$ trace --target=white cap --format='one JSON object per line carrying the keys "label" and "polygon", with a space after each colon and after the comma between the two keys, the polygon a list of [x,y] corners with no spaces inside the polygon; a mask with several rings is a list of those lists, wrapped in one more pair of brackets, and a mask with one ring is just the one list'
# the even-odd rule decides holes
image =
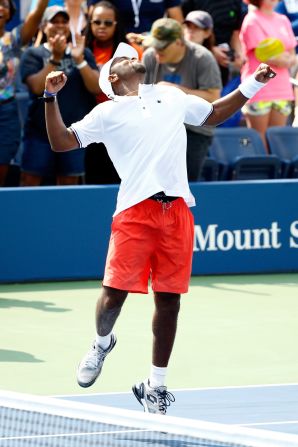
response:
{"label": "white cap", "polygon": [[110,75],[110,71],[111,65],[114,59],[120,57],[137,58],[138,60],[138,53],[132,46],[125,43],[121,42],[118,46],[112,58],[108,62],[104,64],[100,71],[99,84],[101,89],[109,98],[113,98],[116,96],[112,88],[111,82],[108,79]]}

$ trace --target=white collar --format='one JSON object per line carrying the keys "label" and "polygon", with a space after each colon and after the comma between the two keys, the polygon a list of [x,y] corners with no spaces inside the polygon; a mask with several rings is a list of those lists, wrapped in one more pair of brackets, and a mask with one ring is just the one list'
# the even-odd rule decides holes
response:
{"label": "white collar", "polygon": [[139,84],[138,93],[138,95],[132,95],[134,96],[126,95],[116,95],[112,98],[111,99],[116,102],[119,102],[127,99],[128,98],[136,98],[140,99],[145,97],[152,96],[153,91],[152,89],[154,85],[152,84]]}

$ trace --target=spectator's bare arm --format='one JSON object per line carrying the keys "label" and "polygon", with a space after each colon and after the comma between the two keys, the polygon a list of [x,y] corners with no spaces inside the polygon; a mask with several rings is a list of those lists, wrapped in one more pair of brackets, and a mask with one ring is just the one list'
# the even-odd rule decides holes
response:
{"label": "spectator's bare arm", "polygon": [[21,29],[21,34],[22,44],[25,45],[30,42],[30,41],[36,33],[40,24],[43,14],[48,5],[48,0],[38,0],[37,4],[35,9],[29,13],[25,19]]}
{"label": "spectator's bare arm", "polygon": [[295,49],[291,49],[293,50],[286,51],[281,54],[278,56],[273,57],[267,61],[267,63],[273,66],[281,68],[290,68],[294,66],[297,62]]}
{"label": "spectator's bare arm", "polygon": [[99,71],[90,67],[90,66],[86,61],[86,65],[84,62],[85,37],[76,33],[75,40],[76,38],[76,46],[71,46],[71,51],[72,57],[78,67],[82,66],[79,70],[86,88],[89,92],[95,95],[99,94],[101,90],[100,90],[98,82],[99,78]]}
{"label": "spectator's bare arm", "polygon": [[220,98],[220,89],[216,88],[202,89],[191,89],[183,86],[168,82],[164,81],[161,81],[157,84],[168,85],[178,88],[184,92],[184,93],[197,96],[202,98],[210,102],[212,102]]}
{"label": "spectator's bare arm", "polygon": [[167,9],[167,15],[168,17],[176,20],[180,23],[183,23],[184,19],[182,10],[180,6],[176,6]]}
{"label": "spectator's bare arm", "polygon": [[243,54],[242,47],[239,36],[239,31],[235,30],[232,35],[230,43],[231,48],[234,50],[234,59],[233,64],[239,69],[240,69],[245,61],[244,55]]}
{"label": "spectator's bare arm", "polygon": [[179,88],[187,94],[198,96],[210,102],[212,102],[220,98],[220,89],[216,88],[211,88],[203,90],[204,89],[190,89],[185,87],[179,86]]}

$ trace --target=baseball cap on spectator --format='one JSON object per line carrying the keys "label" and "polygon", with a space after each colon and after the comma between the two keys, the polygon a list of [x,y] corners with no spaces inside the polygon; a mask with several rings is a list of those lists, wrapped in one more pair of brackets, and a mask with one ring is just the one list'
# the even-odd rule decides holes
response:
{"label": "baseball cap on spectator", "polygon": [[68,20],[70,19],[69,15],[65,8],[62,7],[57,5],[54,5],[47,8],[46,9],[44,13],[42,18],[42,22],[50,22],[53,20],[56,15],[61,14]]}
{"label": "baseball cap on spectator", "polygon": [[158,50],[164,49],[169,45],[178,39],[183,38],[183,29],[179,22],[173,19],[169,18],[162,18],[155,21],[152,26],[150,33],[150,35],[143,40],[143,46],[148,47],[152,47]]}
{"label": "baseball cap on spectator", "polygon": [[123,57],[127,57],[131,59],[134,58],[138,58],[138,53],[135,48],[125,43],[121,42],[118,46],[112,58],[107,62],[103,66],[100,71],[99,85],[104,94],[110,98],[114,98],[115,94],[112,88],[111,82],[109,80],[111,66],[115,58]]}
{"label": "baseball cap on spectator", "polygon": [[184,23],[192,23],[198,27],[205,30],[206,29],[213,29],[214,23],[213,25],[213,20],[210,14],[207,12],[199,10],[194,10],[187,14],[185,18]]}

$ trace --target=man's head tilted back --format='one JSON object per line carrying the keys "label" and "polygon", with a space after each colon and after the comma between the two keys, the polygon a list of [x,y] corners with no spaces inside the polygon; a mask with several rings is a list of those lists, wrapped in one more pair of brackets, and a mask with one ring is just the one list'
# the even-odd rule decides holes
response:
{"label": "man's head tilted back", "polygon": [[[113,91],[113,75],[116,75],[121,82],[129,81],[129,76],[133,76],[134,73],[138,72],[144,75],[145,71],[145,68],[143,64],[138,61],[138,54],[136,50],[131,46],[125,43],[120,43],[117,48],[113,56],[102,68],[100,72],[99,85],[102,91],[110,98],[113,98],[118,94]],[[135,61],[130,61],[133,59]]]}

